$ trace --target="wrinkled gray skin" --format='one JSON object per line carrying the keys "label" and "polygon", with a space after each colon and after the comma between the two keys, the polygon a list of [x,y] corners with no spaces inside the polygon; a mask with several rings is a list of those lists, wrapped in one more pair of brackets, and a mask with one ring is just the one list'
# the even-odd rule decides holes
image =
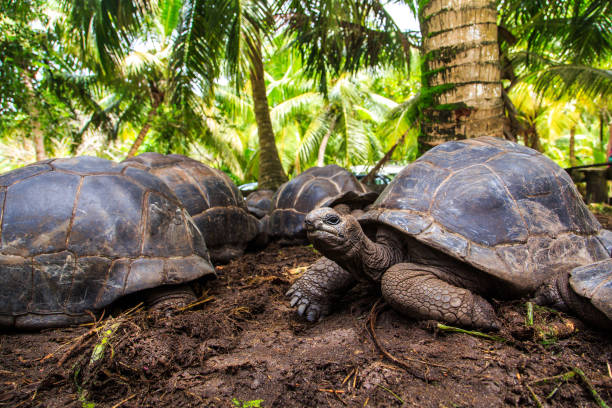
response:
{"label": "wrinkled gray skin", "polygon": [[498,327],[493,310],[489,303],[476,293],[482,289],[492,287],[491,280],[484,274],[475,275],[475,269],[466,264],[459,264],[452,258],[428,247],[385,226],[380,226],[375,234],[375,241],[368,238],[355,218],[349,214],[342,214],[331,208],[320,208],[309,213],[305,222],[309,240],[326,257],[318,260],[309,269],[291,288],[287,294],[292,297],[291,306],[298,306],[298,313],[305,316],[309,321],[314,321],[329,313],[334,301],[360,280],[381,283],[384,298],[395,309],[407,315],[455,322],[466,326],[493,329]]}
{"label": "wrinkled gray skin", "polygon": [[[501,291],[506,289],[496,278],[418,241],[385,225],[379,225],[370,238],[365,234],[359,222],[349,214],[341,214],[331,208],[320,208],[309,213],[305,220],[309,241],[326,257],[318,259],[301,278],[297,280],[287,293],[291,298],[291,306],[297,306],[298,313],[313,322],[329,313],[335,300],[359,281],[380,283],[384,299],[397,311],[410,317],[439,320],[454,324],[488,330],[497,330],[499,325],[492,307],[482,296],[505,296]],[[570,309],[590,323],[605,328],[612,327],[610,320],[587,300],[574,292],[568,282],[568,276],[567,272],[547,282],[539,291],[538,298],[542,303],[555,302],[554,306],[562,310]]]}
{"label": "wrinkled gray skin", "polygon": [[306,215],[307,235],[316,248],[328,259],[318,260],[289,290],[292,305],[297,305],[299,313],[313,321],[328,312],[333,300],[359,280],[380,283],[383,295],[389,304],[406,315],[493,330],[497,325],[492,307],[482,297],[517,298],[534,295],[540,304],[550,304],[563,310],[569,309],[586,321],[604,327],[612,326],[612,232],[604,230],[585,205],[572,181],[564,170],[537,151],[505,140],[488,136],[444,143],[432,149],[402,170],[362,215],[356,218],[322,206]]}

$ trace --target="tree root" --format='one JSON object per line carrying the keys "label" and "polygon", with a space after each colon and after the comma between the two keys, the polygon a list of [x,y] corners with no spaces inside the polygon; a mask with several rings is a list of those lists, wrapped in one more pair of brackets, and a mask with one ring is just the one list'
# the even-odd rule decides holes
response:
{"label": "tree root", "polygon": [[379,307],[382,299],[378,299],[372,307],[368,319],[369,324],[367,328],[372,338],[374,343],[383,356],[402,368],[415,377],[427,382],[438,379],[436,378],[432,378],[428,376],[430,366],[439,367],[449,371],[449,368],[445,366],[421,360],[404,357],[404,359],[413,362],[422,364],[427,366],[427,370],[424,374],[407,363],[389,353],[382,345],[379,341],[376,335],[375,326],[377,317],[380,312],[386,305]]}

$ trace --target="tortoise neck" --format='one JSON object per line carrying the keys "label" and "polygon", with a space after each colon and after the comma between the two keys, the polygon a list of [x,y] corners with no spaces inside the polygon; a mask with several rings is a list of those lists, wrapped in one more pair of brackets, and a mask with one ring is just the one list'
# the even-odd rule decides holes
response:
{"label": "tortoise neck", "polygon": [[403,257],[402,253],[403,243],[399,234],[390,228],[382,226],[376,232],[375,241],[370,240],[364,233],[363,247],[360,253],[361,262],[363,273],[371,279],[375,281],[380,281],[381,276],[388,268],[397,263],[401,262]]}
{"label": "tortoise neck", "polygon": [[339,264],[359,280],[375,281],[378,282],[383,274],[389,267],[402,260],[402,242],[398,234],[386,227],[379,227],[374,240],[370,239],[361,228],[353,234],[351,239],[354,243],[345,252],[338,254]]}

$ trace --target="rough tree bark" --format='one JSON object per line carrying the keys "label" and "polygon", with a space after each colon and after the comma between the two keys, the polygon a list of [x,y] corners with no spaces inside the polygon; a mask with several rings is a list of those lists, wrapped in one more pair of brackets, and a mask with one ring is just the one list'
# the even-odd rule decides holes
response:
{"label": "rough tree bark", "polygon": [[28,108],[30,116],[31,130],[34,143],[36,159],[38,162],[47,158],[44,143],[44,134],[40,122],[40,112],[36,95],[30,74],[30,73],[23,72],[22,77],[27,90],[30,100]]}
{"label": "rough tree bark", "polygon": [[496,2],[491,0],[429,0],[419,11],[425,61],[424,80],[432,97],[432,107],[425,109],[420,142],[429,147],[451,140],[477,137],[485,135],[503,137],[504,120],[498,40]]}
{"label": "rough tree bark", "polygon": [[362,180],[363,183],[366,184],[373,182],[374,178],[382,166],[392,157],[393,153],[397,147],[403,143],[406,137],[410,130],[410,129],[405,132],[402,135],[398,140],[385,154]]}
{"label": "rough tree bark", "polygon": [[154,119],[157,114],[157,110],[164,98],[164,94],[155,84],[151,83],[150,85],[151,103],[151,108],[147,115],[147,117],[137,137],[131,147],[127,155],[128,158],[135,156],[143,142],[146,136],[152,125]]}
{"label": "rough tree bark", "polygon": [[575,144],[575,126],[572,126],[570,130],[569,143],[569,155],[570,167],[572,167],[576,165]]}
{"label": "rough tree bark", "polygon": [[258,131],[260,153],[259,154],[259,172],[258,189],[266,189],[275,190],[282,184],[288,180],[281,163],[275,141],[269,109],[264,76],[264,69],[261,51],[261,44],[257,43],[254,49],[252,47],[250,79],[256,120]]}
{"label": "rough tree bark", "polygon": [[141,128],[137,137],[131,147],[127,155],[128,158],[135,156],[143,142],[146,136],[152,125],[152,121],[157,114],[157,106],[153,105],[147,115],[145,122]]}

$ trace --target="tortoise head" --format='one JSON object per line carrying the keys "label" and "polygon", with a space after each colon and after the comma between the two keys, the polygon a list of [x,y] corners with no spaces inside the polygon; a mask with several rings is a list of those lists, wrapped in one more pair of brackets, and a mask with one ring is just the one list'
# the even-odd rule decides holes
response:
{"label": "tortoise head", "polygon": [[349,214],[339,212],[329,207],[322,207],[311,211],[307,215],[304,222],[307,232],[308,238],[312,243],[314,247],[332,260],[338,260],[338,257],[342,257],[353,253],[358,246],[362,238],[363,232],[357,220]]}

